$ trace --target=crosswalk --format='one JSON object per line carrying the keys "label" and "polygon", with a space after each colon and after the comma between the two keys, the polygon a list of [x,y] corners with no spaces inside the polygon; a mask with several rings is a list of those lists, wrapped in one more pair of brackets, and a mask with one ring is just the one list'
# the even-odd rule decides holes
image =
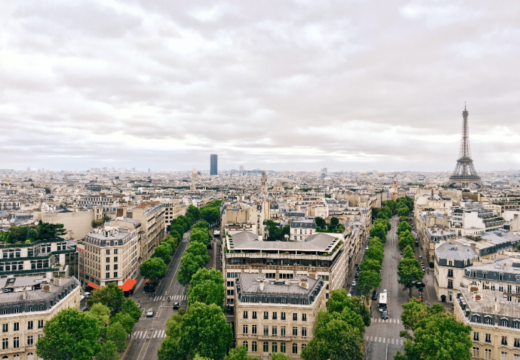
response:
{"label": "crosswalk", "polygon": [[166,337],[165,330],[147,330],[143,331],[136,331],[132,333],[132,338],[137,340],[142,339],[159,339],[164,338]]}
{"label": "crosswalk", "polygon": [[385,319],[379,318],[372,318],[371,321],[371,323],[388,323],[401,324],[400,319],[396,318]]}
{"label": "crosswalk", "polygon": [[404,339],[400,338],[400,339],[391,338],[387,338],[375,336],[371,336],[365,335],[365,341],[370,342],[375,342],[392,344],[397,345],[403,345],[404,343]]}
{"label": "crosswalk", "polygon": [[188,296],[186,295],[174,295],[170,296],[158,296],[154,297],[153,301],[159,301],[159,302],[163,301],[167,301],[169,297],[171,300],[172,301],[181,301],[185,300],[186,301],[188,300]]}

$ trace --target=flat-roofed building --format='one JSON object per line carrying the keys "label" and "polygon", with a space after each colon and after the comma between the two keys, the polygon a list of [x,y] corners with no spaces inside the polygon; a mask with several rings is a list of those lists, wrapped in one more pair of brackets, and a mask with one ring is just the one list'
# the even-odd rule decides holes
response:
{"label": "flat-roofed building", "polygon": [[2,346],[0,353],[4,360],[37,360],[36,343],[43,334],[43,328],[46,322],[60,311],[69,308],[80,308],[80,282],[73,277],[56,278],[48,279],[43,276],[25,276],[23,277],[0,278],[0,319]]}
{"label": "flat-roofed building", "polygon": [[[321,277],[325,284],[326,296],[328,298],[329,291],[344,287],[349,259],[350,239],[343,239],[343,234],[325,233],[318,233],[308,236],[304,241],[263,241],[258,235],[243,231],[224,238],[222,247],[223,255],[223,273],[227,286],[227,292],[226,305],[233,306],[234,298],[234,281],[242,273],[253,273],[265,275],[267,279],[280,280],[293,279],[297,275],[306,275],[314,278]],[[353,236],[358,233],[353,233],[347,236]],[[349,248],[345,247],[348,242]]]}
{"label": "flat-roofed building", "polygon": [[270,353],[284,353],[291,359],[301,359],[301,353],[310,340],[312,340],[318,312],[326,308],[325,284],[321,277],[314,278],[304,275],[296,275],[291,279],[279,280],[269,279],[263,274],[241,274],[236,278],[235,289],[235,321],[236,343],[247,348],[249,356],[259,359],[270,359]]}

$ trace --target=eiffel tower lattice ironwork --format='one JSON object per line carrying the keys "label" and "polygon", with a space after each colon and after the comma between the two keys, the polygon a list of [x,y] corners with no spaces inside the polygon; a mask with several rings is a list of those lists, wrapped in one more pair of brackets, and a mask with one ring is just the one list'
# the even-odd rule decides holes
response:
{"label": "eiffel tower lattice ironwork", "polygon": [[463,124],[460,151],[455,170],[449,179],[449,185],[458,184],[462,187],[468,187],[474,184],[482,186],[481,178],[476,171],[471,156],[469,139],[468,118],[469,114],[465,106],[463,113]]}

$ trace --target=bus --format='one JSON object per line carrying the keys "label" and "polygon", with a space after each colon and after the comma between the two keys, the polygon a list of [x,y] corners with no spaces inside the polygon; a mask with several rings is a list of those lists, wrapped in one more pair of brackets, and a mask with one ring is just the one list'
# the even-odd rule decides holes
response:
{"label": "bus", "polygon": [[379,296],[379,301],[378,308],[379,312],[381,312],[385,310],[387,310],[387,292],[385,289]]}

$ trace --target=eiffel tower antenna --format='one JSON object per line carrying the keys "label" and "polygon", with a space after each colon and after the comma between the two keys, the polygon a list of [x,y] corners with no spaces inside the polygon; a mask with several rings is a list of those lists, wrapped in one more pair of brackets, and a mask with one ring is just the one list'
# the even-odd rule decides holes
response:
{"label": "eiffel tower antenna", "polygon": [[462,113],[463,117],[462,138],[459,154],[455,170],[451,176],[450,175],[448,186],[457,185],[460,187],[470,187],[473,183],[481,187],[482,185],[481,179],[478,175],[473,164],[473,161],[471,157],[470,145],[469,140],[468,113],[465,101],[465,108]]}

